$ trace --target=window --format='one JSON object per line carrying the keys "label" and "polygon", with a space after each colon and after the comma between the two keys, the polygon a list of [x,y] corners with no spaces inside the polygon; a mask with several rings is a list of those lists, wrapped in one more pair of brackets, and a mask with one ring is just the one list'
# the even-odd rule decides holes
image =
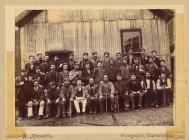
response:
{"label": "window", "polygon": [[121,39],[122,53],[123,55],[127,54],[129,48],[133,48],[134,53],[135,52],[138,52],[142,47],[142,40],[141,29],[124,29],[126,30],[121,30]]}

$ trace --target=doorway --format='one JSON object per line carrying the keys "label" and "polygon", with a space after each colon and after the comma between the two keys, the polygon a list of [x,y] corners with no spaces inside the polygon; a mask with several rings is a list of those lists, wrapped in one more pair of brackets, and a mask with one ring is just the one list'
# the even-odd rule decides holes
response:
{"label": "doorway", "polygon": [[69,54],[73,53],[73,51],[50,51],[45,53],[50,56],[49,57],[50,62],[53,62],[54,58],[54,56],[58,56],[59,60],[59,62],[68,62],[69,58]]}

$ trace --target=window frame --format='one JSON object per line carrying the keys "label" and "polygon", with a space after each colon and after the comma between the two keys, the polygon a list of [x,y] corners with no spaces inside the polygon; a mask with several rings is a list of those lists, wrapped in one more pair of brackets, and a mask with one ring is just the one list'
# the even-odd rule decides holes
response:
{"label": "window frame", "polygon": [[122,55],[128,54],[124,52],[124,48],[123,37],[123,33],[128,32],[139,32],[140,35],[139,40],[140,38],[139,42],[140,40],[139,44],[139,46],[140,44],[139,49],[142,49],[143,48],[142,43],[142,32],[141,28],[136,28],[132,29],[122,29],[120,30],[121,42],[121,47]]}

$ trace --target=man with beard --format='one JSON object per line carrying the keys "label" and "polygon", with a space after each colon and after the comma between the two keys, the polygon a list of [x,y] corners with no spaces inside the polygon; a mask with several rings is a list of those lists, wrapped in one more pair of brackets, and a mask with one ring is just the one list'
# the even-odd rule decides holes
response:
{"label": "man with beard", "polygon": [[36,66],[40,66],[42,63],[43,62],[42,55],[43,54],[39,53],[37,55],[37,61],[36,59],[35,64]]}
{"label": "man with beard", "polygon": [[54,61],[51,63],[55,65],[55,70],[58,72],[62,71],[62,66],[63,66],[61,62],[60,61],[58,56],[54,56]]}
{"label": "man with beard", "polygon": [[70,71],[74,69],[74,53],[73,52],[69,54],[68,61],[68,70]]}
{"label": "man with beard", "polygon": [[100,83],[99,92],[99,99],[100,109],[100,113],[103,113],[104,111],[104,103],[105,101],[106,111],[108,111],[108,101],[110,104],[110,110],[113,111],[114,107],[114,97],[115,89],[113,83],[108,80],[108,76],[106,73],[103,77],[103,82]]}
{"label": "man with beard", "polygon": [[165,60],[162,59],[160,62],[160,66],[157,71],[158,71],[158,76],[162,75],[161,74],[161,73],[165,73],[167,77],[171,78],[171,73],[167,66],[166,65]]}
{"label": "man with beard", "polygon": [[131,67],[133,65],[133,61],[134,57],[133,50],[134,49],[130,48],[129,47],[128,54],[126,57],[128,63]]}
{"label": "man with beard", "polygon": [[103,69],[102,65],[102,61],[98,61],[97,64],[97,66],[94,70],[94,75],[95,83],[99,84],[103,79],[103,77],[105,73],[105,69]]}
{"label": "man with beard", "polygon": [[155,64],[159,67],[160,67],[160,59],[158,58],[157,51],[153,50],[152,52],[151,50],[151,57],[152,57]]}
{"label": "man with beard", "polygon": [[92,113],[96,114],[97,112],[98,102],[99,90],[98,92],[99,88],[99,85],[95,84],[94,80],[95,79],[91,78],[89,79],[89,83],[86,87],[86,89],[88,93],[87,104],[89,112],[89,114],[94,114]]}
{"label": "man with beard", "polygon": [[138,79],[139,81],[140,79],[140,81],[144,79],[145,75],[145,69],[143,65],[139,63],[139,59],[140,58],[136,57],[135,56],[134,61],[131,71],[133,73],[135,73]]}
{"label": "man with beard", "polygon": [[33,87],[32,91],[32,95],[28,103],[28,117],[29,119],[33,117],[33,115],[38,115],[38,119],[41,119],[43,117],[44,109],[45,102],[44,99],[44,91],[42,87],[40,87],[37,79],[34,79],[33,82],[34,87]]}
{"label": "man with beard", "polygon": [[45,76],[46,75],[42,72],[41,71],[39,66],[36,66],[35,70],[35,74],[33,76],[34,79],[38,79],[39,85],[43,87],[44,87],[45,81],[44,82]]}
{"label": "man with beard", "polygon": [[70,78],[69,77],[68,64],[66,63],[63,64],[63,69],[59,74],[59,85],[57,86],[61,87],[62,83],[64,83],[64,79],[66,78]]}
{"label": "man with beard", "polygon": [[167,77],[166,73],[162,73],[161,72],[160,77],[157,81],[157,90],[158,98],[158,102],[156,107],[162,106],[165,107],[163,106],[168,106],[170,105],[170,101],[171,87],[171,82],[169,78]]}
{"label": "man with beard", "polygon": [[51,81],[49,84],[48,88],[45,92],[46,106],[46,114],[45,118],[49,118],[51,116],[55,116],[53,115],[57,114],[56,106],[55,102],[58,97],[59,92],[56,88],[56,85],[54,81]]}
{"label": "man with beard", "polygon": [[118,71],[119,69],[123,64],[122,57],[121,53],[117,53],[116,56],[115,66]]}
{"label": "man with beard", "polygon": [[93,52],[92,55],[91,61],[93,64],[94,70],[97,66],[97,62],[100,61],[99,56],[98,58],[98,53],[97,52]]}
{"label": "man with beard", "polygon": [[88,95],[85,87],[83,85],[82,87],[82,82],[79,78],[77,81],[77,86],[75,88],[75,95],[74,104],[78,115],[79,114],[81,113],[81,112],[79,104],[80,103],[82,104],[82,114],[85,114],[86,112],[87,99]]}
{"label": "man with beard", "polygon": [[93,72],[90,67],[91,66],[89,62],[86,62],[85,64],[85,68],[82,70],[81,79],[85,86],[88,84],[90,78],[93,77]]}
{"label": "man with beard", "polygon": [[70,82],[69,78],[65,78],[64,81],[64,83],[62,87],[61,86],[61,91],[57,100],[56,99],[57,108],[58,106],[58,111],[56,117],[58,118],[62,116],[64,119],[66,116],[70,116],[72,115],[73,105],[74,94],[75,94],[74,88],[71,84],[70,86]]}
{"label": "man with beard", "polygon": [[144,94],[143,97],[143,101],[144,107],[152,107],[154,104],[154,102],[153,102],[155,98],[156,86],[154,81],[152,77],[151,76],[150,72],[147,71],[145,75],[145,79],[142,81],[142,85]]}
{"label": "man with beard", "polygon": [[132,73],[131,75],[131,79],[128,84],[128,89],[131,102],[132,108],[132,110],[134,110],[136,106],[135,103],[135,99],[137,96],[138,100],[138,105],[139,109],[142,108],[142,99],[143,95],[142,90],[141,82],[137,79],[136,74]]}
{"label": "man with beard", "polygon": [[49,56],[47,55],[44,56],[44,61],[40,64],[40,68],[42,72],[46,74],[50,71],[50,67]]}
{"label": "man with beard", "polygon": [[130,76],[131,68],[128,64],[127,61],[127,59],[123,58],[123,64],[124,65],[120,66],[118,73],[120,73],[122,77],[122,78],[126,83],[130,80]]}
{"label": "man with beard", "polygon": [[83,53],[83,58],[80,62],[80,67],[83,71],[85,68],[87,62],[90,66],[90,70],[93,71],[94,70],[93,63],[89,60],[88,53]]}
{"label": "man with beard", "polygon": [[140,52],[140,62],[144,67],[148,62],[148,55],[147,57],[145,49],[141,49]]}
{"label": "man with beard", "polygon": [[103,64],[103,68],[105,71],[105,73],[109,74],[110,72],[110,56],[109,52],[104,52],[104,59],[102,63]]}
{"label": "man with beard", "polygon": [[28,62],[25,66],[25,69],[28,75],[33,76],[35,73],[35,66],[36,68],[35,61],[35,57],[32,55],[30,55],[29,58],[29,64]]}
{"label": "man with beard", "polygon": [[146,72],[147,70],[150,74],[151,76],[151,80],[152,78],[156,83],[158,76],[157,71],[158,67],[155,63],[152,57],[149,57],[148,61],[149,59],[149,63],[147,63],[145,67],[146,68]]}
{"label": "man with beard", "polygon": [[118,70],[115,66],[115,59],[114,61],[111,57],[110,61],[110,65],[109,72],[108,74],[107,72],[109,81],[113,83],[114,84],[115,83],[117,79],[116,79],[118,72]]}
{"label": "man with beard", "polygon": [[21,120],[25,117],[26,113],[25,106],[28,102],[29,99],[32,94],[31,90],[33,86],[31,81],[28,80],[30,79],[28,79],[26,71],[24,69],[22,70],[21,71],[21,76],[16,78],[16,84],[15,82],[16,88],[16,97],[15,95],[18,104],[19,120]]}
{"label": "man with beard", "polygon": [[47,83],[54,82],[57,88],[58,90],[59,88],[59,84],[58,86],[59,82],[59,73],[56,71],[55,66],[54,64],[51,64],[50,71],[46,74],[45,81]]}
{"label": "man with beard", "polygon": [[114,85],[115,89],[115,99],[114,112],[120,111],[118,110],[121,109],[125,111],[129,111],[129,96],[126,82],[123,80],[121,74],[117,74],[117,80]]}
{"label": "man with beard", "polygon": [[82,72],[79,67],[79,64],[76,60],[74,63],[73,71],[72,69],[69,73],[69,78],[71,82],[71,83],[75,88],[77,80],[80,79],[81,79],[81,74]]}

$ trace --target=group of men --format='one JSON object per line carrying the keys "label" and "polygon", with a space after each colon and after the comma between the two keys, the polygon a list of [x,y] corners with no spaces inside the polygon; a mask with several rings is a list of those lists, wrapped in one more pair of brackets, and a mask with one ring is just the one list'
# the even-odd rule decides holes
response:
{"label": "group of men", "polygon": [[20,120],[21,119],[27,116],[30,120],[33,116],[37,115],[39,119],[52,117],[54,116],[58,118],[63,117],[71,116],[74,114],[87,114],[85,113],[93,114],[111,111],[112,112],[126,111],[150,107],[170,106],[173,96],[172,94],[171,73],[165,63],[165,60],[160,60],[156,51],[152,51],[151,55],[147,55],[144,49],[140,50],[140,53],[133,52],[133,48],[129,48],[127,56],[122,56],[122,53],[117,53],[114,61],[108,52],[104,52],[104,58],[100,59],[97,52],[92,53],[92,58],[89,59],[89,53],[83,53],[83,59],[80,61],[74,60],[74,53],[70,53],[68,62],[61,62],[58,56],[54,56],[54,60],[50,62],[49,55],[42,56],[42,54],[37,54],[37,59],[33,56],[29,56],[29,61],[21,72],[21,76],[16,77],[16,98]]}

